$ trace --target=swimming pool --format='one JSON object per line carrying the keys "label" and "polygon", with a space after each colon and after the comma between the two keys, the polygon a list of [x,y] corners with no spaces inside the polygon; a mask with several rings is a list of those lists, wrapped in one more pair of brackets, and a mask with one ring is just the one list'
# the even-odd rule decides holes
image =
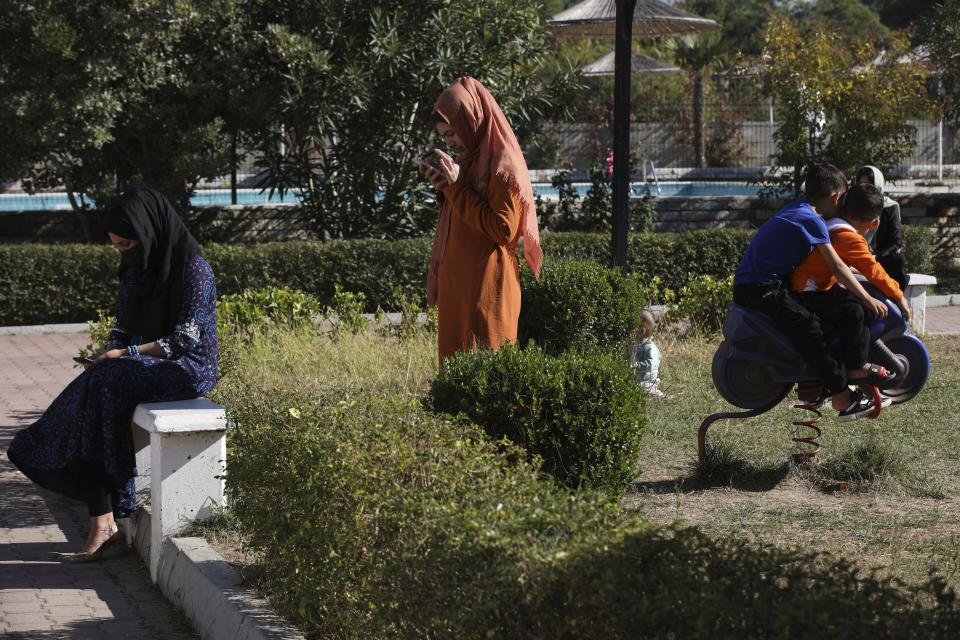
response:
{"label": "swimming pool", "polygon": [[[0,211],[43,211],[70,210],[71,206],[67,194],[63,192],[47,192],[30,195],[22,193],[0,194]],[[282,199],[278,193],[274,192],[271,197],[268,191],[262,192],[258,189],[237,189],[237,196],[238,205],[261,205],[265,204],[288,205],[296,204],[298,200],[296,196],[289,193]],[[223,206],[231,205],[230,189],[197,190],[191,199],[191,204],[196,207]]]}
{"label": "swimming pool", "polygon": [[[659,195],[663,197],[756,196],[760,187],[746,183],[724,182],[661,182]],[[0,211],[40,211],[69,210],[71,206],[66,192],[48,192],[29,195],[22,193],[0,194]],[[257,189],[237,189],[238,205],[292,205],[298,203],[298,194],[294,192],[288,193],[282,199],[277,192],[261,191]],[[195,207],[226,206],[231,204],[230,189],[209,189],[196,191],[190,201]],[[549,200],[557,198],[557,189],[547,183],[537,183],[533,185],[535,195]],[[631,196],[638,197],[643,196],[645,185],[652,195],[658,195],[656,187],[653,183],[634,183],[631,187]],[[590,183],[573,183],[581,198],[585,196],[590,188]]]}

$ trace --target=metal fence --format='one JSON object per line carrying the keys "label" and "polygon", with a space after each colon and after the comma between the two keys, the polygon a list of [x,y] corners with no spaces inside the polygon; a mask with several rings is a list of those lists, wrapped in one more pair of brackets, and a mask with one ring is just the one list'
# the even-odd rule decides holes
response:
{"label": "metal fence", "polygon": [[[653,166],[661,178],[699,181],[740,179],[754,177],[771,166],[775,151],[774,134],[778,126],[771,103],[707,104],[705,129],[707,169],[690,172],[697,166],[690,105],[656,105],[649,121],[634,122],[631,127],[631,141],[634,152],[642,162],[635,165],[638,169]],[[960,138],[952,128],[936,121],[914,120],[908,122],[913,129],[916,143],[911,154],[902,160],[896,176],[906,189],[937,189],[938,183],[944,191],[960,188]],[[610,128],[589,123],[568,123],[549,126],[546,145],[539,148],[525,147],[534,179],[546,183],[559,165],[569,164],[582,175],[594,164],[603,161],[612,146]],[[235,184],[232,174],[201,183],[197,201],[200,206],[216,204],[292,203],[296,198],[260,192],[264,177],[254,155],[242,153]],[[0,187],[0,211],[71,209],[65,192],[27,196],[14,185],[6,185],[6,192]]]}
{"label": "metal fence", "polygon": [[[751,105],[741,110],[751,115],[750,119],[706,120],[705,125],[707,168],[743,167],[770,168],[776,149],[774,135],[778,125],[767,105]],[[694,146],[693,124],[687,108],[676,110],[674,119],[664,118],[665,110],[660,110],[661,120],[656,122],[634,122],[631,126],[631,145],[635,154],[659,168],[697,167]],[[940,179],[946,182],[960,183],[960,142],[956,131],[943,123],[925,120],[912,120],[907,123],[913,128],[915,145],[911,154],[901,160],[903,174],[912,178]],[[587,170],[593,164],[603,159],[612,146],[610,129],[589,123],[555,124],[550,130],[558,146],[557,153],[561,162],[568,163],[578,170]],[[761,119],[755,117],[765,111],[768,117]],[[540,158],[534,158],[532,163],[542,162]],[[549,167],[535,166],[541,170]]]}

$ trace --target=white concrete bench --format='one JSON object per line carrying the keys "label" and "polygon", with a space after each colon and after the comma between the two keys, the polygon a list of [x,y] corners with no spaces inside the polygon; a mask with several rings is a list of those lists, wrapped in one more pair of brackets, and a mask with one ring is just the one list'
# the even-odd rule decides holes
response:
{"label": "white concrete bench", "polygon": [[[149,506],[138,513],[135,528],[128,526],[126,533],[129,544],[137,537],[137,545],[148,564],[152,580],[156,583],[161,550],[165,539],[181,531],[195,521],[211,516],[215,507],[224,505],[224,475],[226,455],[226,421],[224,407],[204,398],[184,401],[141,404],[136,408],[133,419],[133,433],[138,473],[136,484],[138,497],[149,492]],[[149,538],[146,530],[149,521]]]}
{"label": "white concrete bench", "polygon": [[925,316],[927,292],[927,287],[937,284],[936,277],[931,275],[910,273],[908,283],[904,292],[911,314],[910,324],[914,333],[920,335],[925,334]]}

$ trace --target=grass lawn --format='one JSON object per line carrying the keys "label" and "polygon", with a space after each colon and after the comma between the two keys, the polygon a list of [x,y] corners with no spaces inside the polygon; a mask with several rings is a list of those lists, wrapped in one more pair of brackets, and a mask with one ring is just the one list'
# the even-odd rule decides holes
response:
{"label": "grass lawn", "polygon": [[[708,442],[720,454],[713,463],[714,482],[695,480],[696,434],[701,420],[710,413],[730,409],[712,387],[709,364],[719,339],[677,339],[664,334],[657,339],[664,356],[661,372],[666,399],[647,402],[648,423],[636,484],[624,498],[624,518],[642,517],[665,524],[677,521],[697,526],[715,536],[739,536],[771,544],[828,552],[910,582],[921,582],[934,567],[955,587],[960,587],[960,393],[960,340],[939,335],[926,340],[934,365],[925,390],[908,404],[886,410],[878,419],[838,424],[829,408],[823,411],[820,464],[796,466],[792,461],[791,422],[804,415],[787,404],[751,420],[718,422],[709,431]],[[435,336],[426,333],[402,342],[381,335],[345,336],[335,342],[304,332],[273,332],[258,336],[243,352],[234,371],[223,380],[215,396],[229,405],[229,396],[254,386],[266,389],[294,386],[335,402],[354,402],[359,394],[400,395],[413,399],[424,395],[435,372]],[[227,531],[208,530],[207,535],[241,566],[256,561],[239,553],[238,539]],[[839,480],[848,480],[849,491],[832,491]]]}
{"label": "grass lawn", "polygon": [[[934,336],[925,340],[932,357],[933,369],[925,390],[909,403],[885,410],[878,419],[839,424],[829,409],[822,411],[819,464],[793,464],[792,422],[813,414],[793,409],[789,403],[754,419],[716,422],[708,432],[707,443],[720,453],[712,458],[713,482],[698,481],[693,470],[696,459],[696,433],[700,422],[707,414],[731,409],[714,390],[710,378],[710,362],[718,340],[661,339],[664,358],[661,373],[666,399],[649,402],[644,457],[636,485],[623,501],[629,510],[657,522],[683,521],[718,536],[736,535],[769,543],[830,552],[868,568],[912,582],[920,581],[935,567],[953,586],[960,587],[960,421],[960,342],[953,336]],[[833,491],[841,479],[848,481],[850,491]]]}

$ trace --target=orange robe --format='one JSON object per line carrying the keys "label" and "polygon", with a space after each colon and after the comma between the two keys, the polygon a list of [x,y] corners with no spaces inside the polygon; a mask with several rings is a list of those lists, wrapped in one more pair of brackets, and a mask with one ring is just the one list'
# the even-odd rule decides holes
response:
{"label": "orange robe", "polygon": [[437,271],[438,349],[441,362],[455,353],[485,346],[496,350],[506,342],[516,342],[521,299],[519,268],[516,247],[520,235],[523,207],[520,197],[501,178],[492,175],[483,195],[462,179],[444,190],[444,195],[452,205],[450,228],[442,260]]}

